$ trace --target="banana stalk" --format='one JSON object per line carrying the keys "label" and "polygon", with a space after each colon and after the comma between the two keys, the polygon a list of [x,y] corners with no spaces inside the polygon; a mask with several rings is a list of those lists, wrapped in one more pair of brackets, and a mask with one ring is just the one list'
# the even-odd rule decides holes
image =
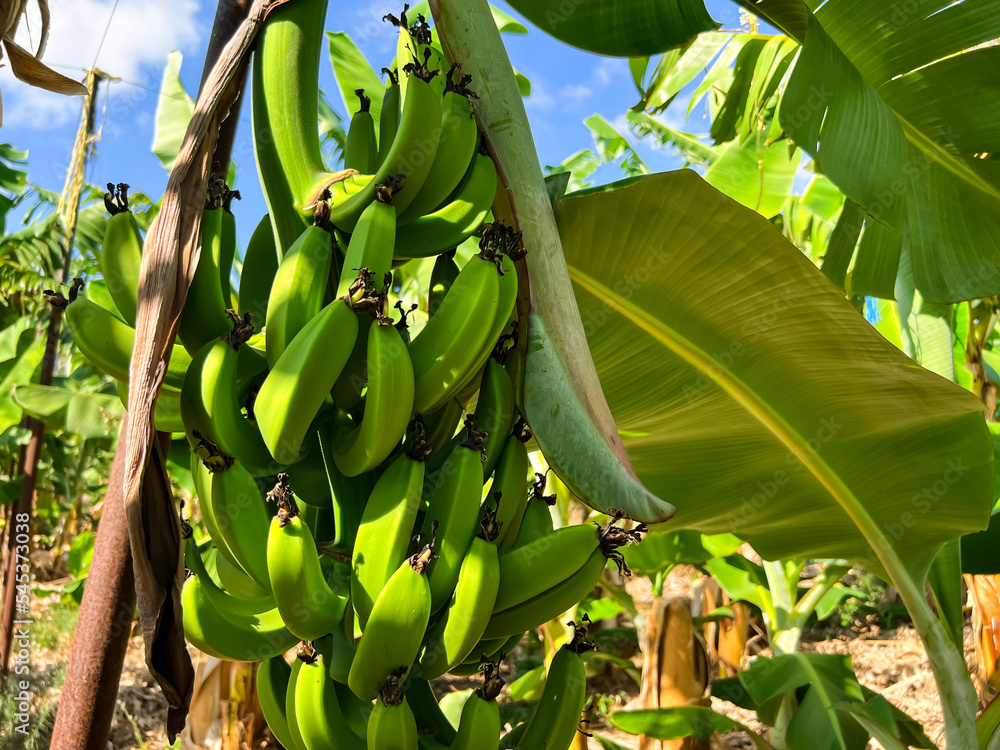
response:
{"label": "banana stalk", "polygon": [[649,492],[636,478],[604,397],[585,335],[551,205],[518,86],[487,0],[431,0],[430,5],[443,46],[477,83],[480,99],[473,104],[505,185],[511,206],[504,208],[500,199],[493,207],[498,218],[512,211],[528,252],[522,269],[532,281],[527,301],[523,295],[524,283],[518,305],[521,328],[520,344],[524,381],[518,396],[523,411],[548,462],[568,486],[590,506],[603,512],[619,507],[636,520],[655,522],[665,521],[674,514],[674,507]]}

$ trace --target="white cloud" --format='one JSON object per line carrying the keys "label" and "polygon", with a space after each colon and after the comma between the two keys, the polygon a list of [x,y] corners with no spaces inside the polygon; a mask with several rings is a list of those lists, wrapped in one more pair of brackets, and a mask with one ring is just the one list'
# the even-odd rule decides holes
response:
{"label": "white cloud", "polygon": [[[119,0],[116,8],[114,0],[50,0],[51,26],[43,61],[59,72],[72,78],[82,79],[85,69],[95,64],[101,70],[124,81],[156,90],[167,52],[173,49],[191,50],[206,31],[197,19],[199,0],[175,0],[167,4],[154,0]],[[54,128],[76,119],[79,112],[79,99],[30,88],[14,79],[8,67],[0,73],[0,84],[4,92],[4,124]],[[35,4],[29,4],[29,21],[19,29],[17,40],[24,46],[34,50],[40,25]],[[123,93],[126,86],[112,86],[112,96]]]}

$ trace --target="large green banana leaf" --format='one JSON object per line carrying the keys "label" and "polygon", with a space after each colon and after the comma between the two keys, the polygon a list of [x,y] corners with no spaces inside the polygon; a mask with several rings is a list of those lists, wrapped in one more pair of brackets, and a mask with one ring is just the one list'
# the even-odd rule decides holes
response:
{"label": "large green banana leaf", "polygon": [[811,262],[762,217],[718,193],[693,172],[682,170],[572,194],[557,202],[558,222],[580,310],[605,394],[638,476],[651,491],[678,507],[671,524],[708,533],[730,532],[750,542],[764,558],[850,558],[877,570],[888,559],[919,579],[943,542],[986,526],[992,504],[994,473],[992,446],[980,403],[971,393],[916,365],[868,324]]}

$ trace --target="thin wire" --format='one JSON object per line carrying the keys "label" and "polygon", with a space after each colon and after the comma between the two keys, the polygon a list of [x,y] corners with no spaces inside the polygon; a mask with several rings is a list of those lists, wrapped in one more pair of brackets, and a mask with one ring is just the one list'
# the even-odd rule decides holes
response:
{"label": "thin wire", "polygon": [[112,21],[118,5],[118,0],[115,0],[113,7],[104,31],[93,62],[91,67],[97,68],[97,60],[102,49]]}

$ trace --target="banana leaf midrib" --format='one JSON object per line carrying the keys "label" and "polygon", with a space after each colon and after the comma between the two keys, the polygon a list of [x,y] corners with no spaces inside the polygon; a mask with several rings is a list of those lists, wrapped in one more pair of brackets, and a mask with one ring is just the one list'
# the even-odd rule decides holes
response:
{"label": "banana leaf midrib", "polygon": [[821,458],[781,415],[755,395],[749,386],[727,369],[714,365],[714,360],[699,347],[675,330],[646,314],[643,310],[608,287],[570,264],[569,271],[573,282],[623,315],[637,326],[714,383],[750,414],[799,460],[859,528],[875,550],[883,550],[881,561],[892,574],[907,570],[892,544],[858,498],[829,464]]}
{"label": "banana leaf midrib", "polygon": [[906,120],[894,109],[890,106],[891,111],[899,122],[908,141],[948,171],[971,186],[987,194],[1000,201],[1000,189],[984,180],[953,154],[948,153],[926,136],[923,132]]}

